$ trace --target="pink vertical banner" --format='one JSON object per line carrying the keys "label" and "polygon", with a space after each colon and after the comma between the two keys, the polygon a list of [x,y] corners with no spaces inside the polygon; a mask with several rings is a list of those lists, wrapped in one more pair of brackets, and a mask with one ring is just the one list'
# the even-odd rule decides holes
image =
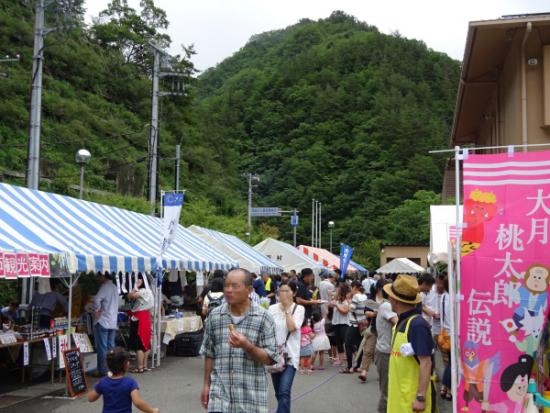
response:
{"label": "pink vertical banner", "polygon": [[4,274],[6,279],[17,279],[17,255],[14,253],[4,253],[3,255],[4,267]]}
{"label": "pink vertical banner", "polygon": [[550,279],[550,255],[548,241],[550,210],[550,151],[525,153],[486,155],[470,155],[464,162],[464,227],[462,233],[460,327],[460,358],[459,363],[460,379],[457,397],[459,411],[480,412],[521,413],[525,405],[528,380],[548,312],[548,295]]}
{"label": "pink vertical banner", "polygon": [[0,253],[0,278],[5,278],[4,265],[4,255],[1,251]]}

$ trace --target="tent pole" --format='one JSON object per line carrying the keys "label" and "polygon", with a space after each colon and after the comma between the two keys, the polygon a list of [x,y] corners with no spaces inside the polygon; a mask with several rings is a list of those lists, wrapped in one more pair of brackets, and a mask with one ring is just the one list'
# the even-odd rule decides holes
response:
{"label": "tent pole", "polygon": [[[157,285],[156,278],[152,277],[152,282],[149,284],[152,285],[154,280],[155,289],[153,290],[154,294],[153,318],[153,320],[156,320],[157,308],[157,304],[156,295]],[[153,339],[152,345],[152,349],[154,350],[156,348],[157,336],[156,327],[156,323],[153,322],[152,325],[153,330],[152,341]],[[156,351],[152,351],[151,356],[151,367],[154,368],[155,366],[155,352]],[[147,364],[148,360],[146,360]]]}
{"label": "tent pole", "polygon": [[162,283],[160,282],[161,272],[163,270],[159,270],[157,277],[158,277],[157,282],[157,289],[156,293],[157,299],[157,338],[156,348],[155,350],[157,354],[156,358],[157,366],[158,367],[160,366],[161,354],[161,303],[160,298],[161,300],[161,295]]}
{"label": "tent pole", "polygon": [[458,375],[457,371],[458,363],[457,357],[458,351],[457,328],[460,329],[460,326],[455,324],[458,319],[455,314],[456,309],[459,314],[460,303],[457,299],[457,294],[460,290],[461,250],[460,213],[460,160],[463,159],[460,155],[460,147],[455,145],[455,226],[456,230],[455,247],[456,262],[454,272],[450,273],[452,277],[449,283],[451,304],[450,309],[450,313],[451,321],[450,325],[451,345],[451,370],[453,405],[453,413],[457,413],[457,397]]}

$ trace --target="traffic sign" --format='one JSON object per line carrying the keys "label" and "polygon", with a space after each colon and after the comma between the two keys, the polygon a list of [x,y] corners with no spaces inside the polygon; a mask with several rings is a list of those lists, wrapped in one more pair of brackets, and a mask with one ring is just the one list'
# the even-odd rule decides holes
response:
{"label": "traffic sign", "polygon": [[299,222],[299,220],[298,215],[294,214],[292,215],[291,216],[291,226],[293,227],[297,227]]}
{"label": "traffic sign", "polygon": [[276,217],[281,216],[281,213],[280,208],[276,207],[259,207],[255,208],[251,208],[251,213],[250,213],[252,217]]}

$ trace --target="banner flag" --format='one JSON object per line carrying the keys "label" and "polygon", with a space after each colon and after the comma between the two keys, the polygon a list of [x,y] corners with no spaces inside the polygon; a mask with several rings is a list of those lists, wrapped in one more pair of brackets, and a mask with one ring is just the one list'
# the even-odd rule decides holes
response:
{"label": "banner flag", "polygon": [[550,212],[550,151],[525,153],[480,155],[469,154],[463,165],[464,215],[461,244],[460,322],[459,326],[460,348],[459,369],[460,373],[457,399],[459,411],[480,412],[521,412],[526,399],[527,386],[535,355],[539,346],[548,314],[548,288],[550,281],[550,255],[548,251],[548,236]]}
{"label": "banner flag", "polygon": [[179,223],[180,214],[184,199],[184,193],[165,193],[163,200],[164,211],[163,214],[163,236],[160,251],[160,257],[162,258],[165,252],[167,251],[175,237]]}
{"label": "banner flag", "polygon": [[50,277],[50,268],[49,255],[47,254],[29,253],[10,253],[0,251],[0,278],[12,279],[34,277]]}
{"label": "banner flag", "polygon": [[349,246],[343,243],[341,244],[340,259],[340,266],[341,276],[340,274],[341,279],[343,279],[347,271],[347,269],[350,263],[353,253],[353,249]]}

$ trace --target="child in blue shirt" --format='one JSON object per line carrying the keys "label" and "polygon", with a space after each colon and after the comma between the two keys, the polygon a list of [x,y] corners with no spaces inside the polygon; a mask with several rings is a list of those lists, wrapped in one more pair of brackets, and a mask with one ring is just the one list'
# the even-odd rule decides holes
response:
{"label": "child in blue shirt", "polygon": [[124,349],[119,348],[107,354],[106,359],[107,366],[112,374],[112,377],[106,377],[97,382],[93,390],[88,393],[88,402],[95,402],[103,395],[104,404],[102,413],[132,413],[132,403],[143,412],[148,413],[159,413],[159,409],[152,407],[140,397],[138,384],[133,378],[125,377],[130,365],[129,355]]}

